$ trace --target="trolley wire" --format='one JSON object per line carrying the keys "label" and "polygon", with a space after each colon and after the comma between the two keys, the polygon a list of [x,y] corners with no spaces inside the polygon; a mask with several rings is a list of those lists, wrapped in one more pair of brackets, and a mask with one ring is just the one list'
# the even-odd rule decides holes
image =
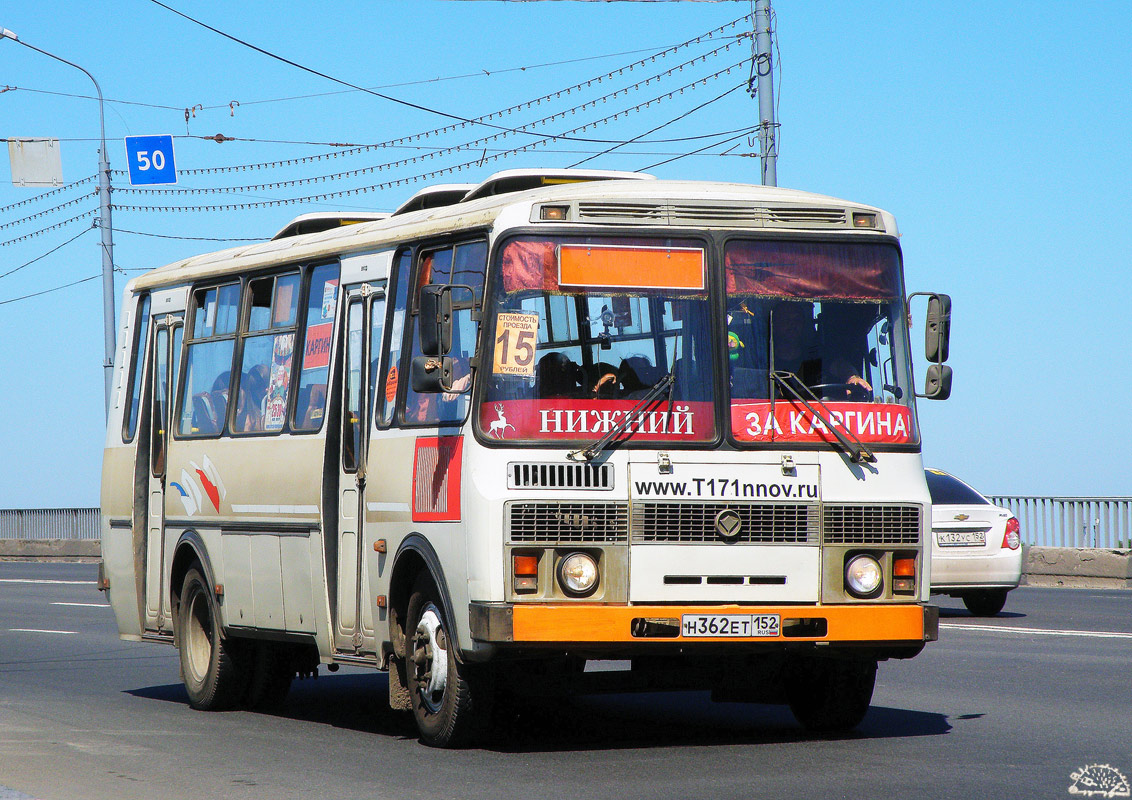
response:
{"label": "trolley wire", "polygon": [[37,257],[6,272],[0,274],[0,279],[7,277],[45,258],[73,242],[90,231],[94,229],[95,225],[86,228],[66,241],[60,244]]}

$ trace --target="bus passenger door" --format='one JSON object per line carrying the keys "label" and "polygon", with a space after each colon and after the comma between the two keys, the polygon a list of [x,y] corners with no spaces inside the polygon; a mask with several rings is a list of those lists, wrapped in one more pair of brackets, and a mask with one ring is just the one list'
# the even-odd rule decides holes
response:
{"label": "bus passenger door", "polygon": [[373,613],[363,598],[364,580],[363,559],[366,481],[365,466],[372,406],[368,389],[372,358],[380,351],[385,302],[384,287],[366,283],[346,288],[346,326],[344,355],[338,362],[343,368],[340,423],[339,491],[335,646],[339,651],[356,652],[373,647]]}
{"label": "bus passenger door", "polygon": [[167,315],[153,321],[153,343],[149,373],[151,377],[149,410],[150,416],[148,452],[148,482],[146,523],[146,629],[162,631],[171,629],[169,601],[169,588],[166,581],[164,542],[164,514],[166,479],[166,455],[169,426],[169,404],[173,394],[170,378],[171,366],[179,349],[182,331],[182,318],[178,315]]}

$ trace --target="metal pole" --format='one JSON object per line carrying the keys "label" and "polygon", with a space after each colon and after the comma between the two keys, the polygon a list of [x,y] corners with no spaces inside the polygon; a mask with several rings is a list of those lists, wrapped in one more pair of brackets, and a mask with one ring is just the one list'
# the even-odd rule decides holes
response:
{"label": "metal pole", "polygon": [[762,185],[777,186],[776,165],[777,155],[775,111],[774,107],[772,41],[770,0],[756,0],[755,9],[757,90],[759,105],[759,137],[761,152],[762,174]]}
{"label": "metal pole", "polygon": [[107,152],[104,119],[104,100],[99,84],[87,70],[72,62],[20,40],[14,32],[0,27],[0,38],[7,38],[55,60],[80,70],[94,83],[99,103],[100,141],[98,172],[100,210],[99,215],[99,224],[101,236],[103,301],[105,358],[104,363],[104,415],[109,416],[115,344],[115,300],[111,203],[110,170]]}

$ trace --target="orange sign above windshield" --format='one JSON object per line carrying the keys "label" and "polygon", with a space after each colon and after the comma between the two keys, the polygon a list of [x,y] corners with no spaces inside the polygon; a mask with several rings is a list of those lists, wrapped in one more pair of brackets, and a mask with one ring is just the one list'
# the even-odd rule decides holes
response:
{"label": "orange sign above windshield", "polygon": [[704,290],[704,251],[697,248],[630,247],[562,244],[558,249],[559,271],[559,284],[563,286],[615,287],[633,289]]}

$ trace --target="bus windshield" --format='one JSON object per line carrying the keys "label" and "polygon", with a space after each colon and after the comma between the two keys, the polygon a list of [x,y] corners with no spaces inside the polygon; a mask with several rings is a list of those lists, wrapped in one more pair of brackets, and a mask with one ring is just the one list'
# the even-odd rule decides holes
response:
{"label": "bus windshield", "polygon": [[675,379],[670,388],[635,413],[624,432],[633,441],[703,442],[716,438],[711,375],[711,332],[704,243],[696,240],[577,237],[511,239],[501,250],[499,273],[485,319],[488,362],[482,366],[488,379],[479,412],[480,427],[488,438],[512,440],[586,440],[609,433],[670,373]]}
{"label": "bus windshield", "polygon": [[[912,387],[907,346],[907,331],[898,251],[892,246],[869,243],[778,242],[735,240],[726,246],[727,335],[732,433],[739,442],[833,442],[830,423],[863,442],[900,444],[917,441],[911,402]],[[818,415],[797,399],[799,395],[824,411]]]}

